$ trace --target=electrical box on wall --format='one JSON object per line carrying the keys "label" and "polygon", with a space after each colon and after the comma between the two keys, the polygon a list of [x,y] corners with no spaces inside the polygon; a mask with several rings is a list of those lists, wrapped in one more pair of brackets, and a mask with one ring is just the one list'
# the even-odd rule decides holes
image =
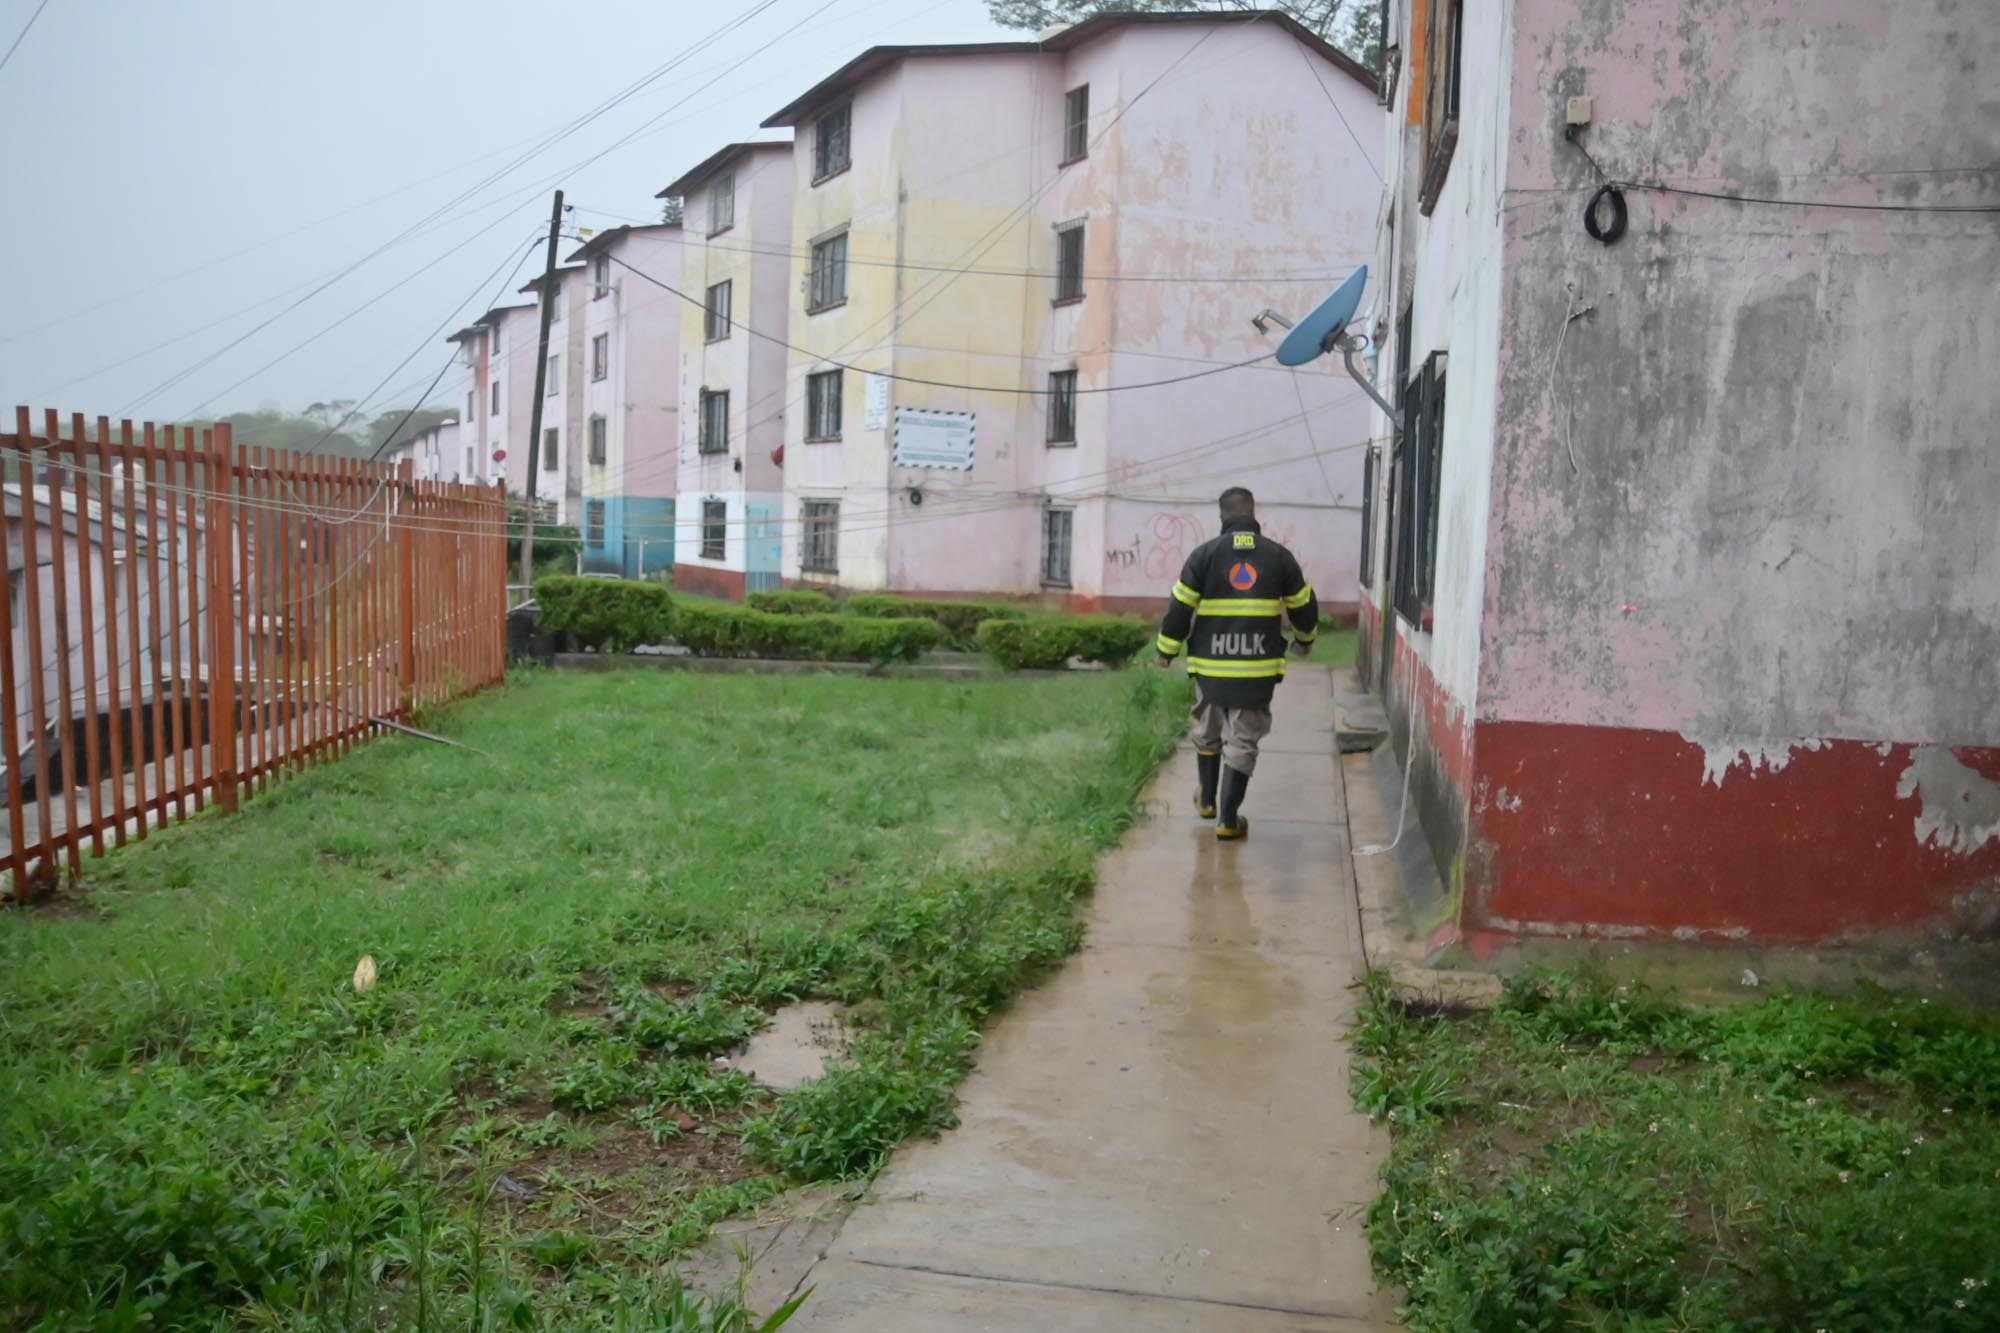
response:
{"label": "electrical box on wall", "polygon": [[1572,127],[1580,127],[1589,125],[1593,117],[1593,105],[1592,98],[1588,96],[1572,96],[1567,99],[1566,124]]}

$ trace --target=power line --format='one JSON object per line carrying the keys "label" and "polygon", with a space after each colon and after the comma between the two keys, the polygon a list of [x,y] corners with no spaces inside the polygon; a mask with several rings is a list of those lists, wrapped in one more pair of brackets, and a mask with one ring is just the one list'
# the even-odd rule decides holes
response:
{"label": "power line", "polygon": [[[732,327],[740,327],[753,336],[814,360],[818,364],[861,374],[872,374],[897,382],[969,392],[1045,396],[1059,392],[1054,389],[995,385],[971,385],[868,369],[818,354],[743,323],[732,321]],[[1254,365],[1272,358],[1271,352],[1244,361],[1217,366],[1180,376],[1129,384],[1089,387],[1079,386],[1065,392],[1078,395],[1099,394],[1163,387],[1209,377]],[[621,257],[606,251],[606,256],[635,275],[697,307],[706,309],[706,303],[643,271]]]}
{"label": "power line", "polygon": [[36,8],[25,23],[8,49],[4,56],[0,56],[0,71],[3,71],[14,55],[51,0],[41,0]]}

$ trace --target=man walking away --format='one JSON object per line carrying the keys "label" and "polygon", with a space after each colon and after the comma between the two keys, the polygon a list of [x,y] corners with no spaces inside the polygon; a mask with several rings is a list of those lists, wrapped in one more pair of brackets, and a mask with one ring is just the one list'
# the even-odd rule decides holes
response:
{"label": "man walking away", "polygon": [[1318,605],[1296,559],[1285,546],[1260,534],[1250,490],[1235,486],[1220,495],[1221,535],[1199,546],[1185,562],[1160,629],[1156,647],[1162,667],[1186,651],[1189,672],[1199,686],[1193,717],[1200,785],[1194,799],[1200,816],[1217,819],[1217,840],[1232,841],[1246,837],[1249,823],[1238,813],[1256,763],[1259,743],[1271,728],[1270,700],[1286,666],[1281,614],[1288,615],[1293,628],[1292,650],[1305,657],[1317,633]]}

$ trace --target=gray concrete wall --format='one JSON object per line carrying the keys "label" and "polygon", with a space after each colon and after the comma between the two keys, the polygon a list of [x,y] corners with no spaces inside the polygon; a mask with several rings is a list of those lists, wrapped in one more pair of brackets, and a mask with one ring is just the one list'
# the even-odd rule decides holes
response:
{"label": "gray concrete wall", "polygon": [[1585,236],[1579,212],[1592,169],[1561,137],[1564,98],[1589,93],[1597,116],[1583,140],[1609,174],[1711,191],[1838,203],[1974,204],[2000,201],[2000,31],[1990,7],[1951,0],[1693,3],[1658,0],[1516,0],[1499,403],[1477,713],[1483,718],[1677,731],[1704,747],[1714,768],[1830,737],[1988,747],[2000,742],[2000,261],[2000,215],[1781,207],[1629,190],[1630,233],[1608,248]]}

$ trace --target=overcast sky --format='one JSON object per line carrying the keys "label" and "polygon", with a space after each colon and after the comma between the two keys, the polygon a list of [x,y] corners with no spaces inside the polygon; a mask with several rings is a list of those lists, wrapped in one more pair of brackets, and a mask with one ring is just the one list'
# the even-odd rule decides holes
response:
{"label": "overcast sky", "polygon": [[[0,303],[0,404],[168,420],[366,395],[390,375],[373,409],[409,404],[450,354],[440,335],[482,312],[546,221],[550,190],[561,184],[583,227],[657,220],[656,191],[727,140],[764,136],[757,122],[870,44],[1013,38],[991,25],[982,0],[595,0],[585,6],[502,0],[50,0],[0,75],[0,246],[9,280]],[[515,159],[634,82],[684,54],[688,58],[618,107],[516,166]],[[0,54],[13,42],[40,0],[0,0]],[[651,120],[651,128],[594,163],[579,165]],[[435,221],[335,278],[436,211]],[[504,288],[510,294],[532,273],[538,254]]]}

